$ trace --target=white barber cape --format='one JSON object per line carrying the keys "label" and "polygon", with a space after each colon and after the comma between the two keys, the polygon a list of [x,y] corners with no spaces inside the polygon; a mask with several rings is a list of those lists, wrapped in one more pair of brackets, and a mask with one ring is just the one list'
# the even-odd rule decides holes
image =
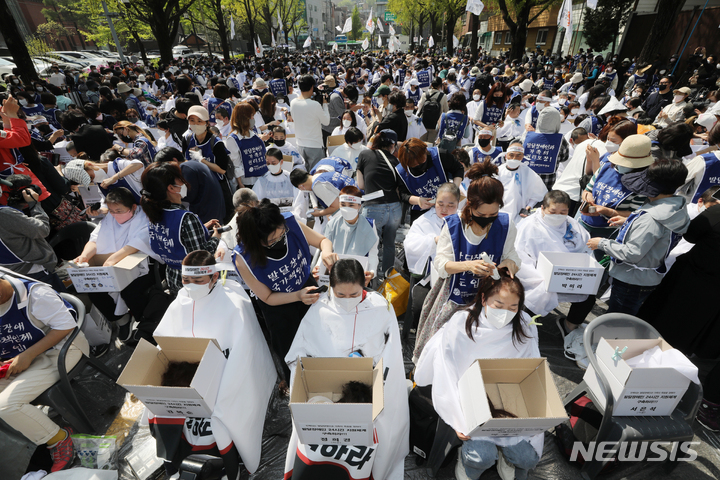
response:
{"label": "white barber cape", "polygon": [[405,238],[403,243],[407,264],[411,273],[418,275],[423,274],[426,266],[427,259],[431,258],[431,264],[434,259],[437,247],[435,240],[439,235],[444,224],[444,220],[437,215],[435,207],[432,207],[412,224],[408,233]]}
{"label": "white barber cape", "polygon": [[200,300],[192,301],[182,288],[154,332],[154,337],[169,336],[215,338],[228,359],[221,380],[215,407],[211,420],[212,430],[218,448],[221,452],[234,443],[248,471],[252,473],[258,468],[261,454],[263,428],[267,406],[277,379],[277,373],[268,347],[260,327],[249,297],[240,285],[232,281],[227,281],[224,286],[219,280],[212,291]]}
{"label": "white barber cape", "polygon": [[562,226],[552,227],[543,220],[542,211],[538,210],[518,225],[518,230],[515,243],[516,250],[522,261],[521,267],[517,274],[525,289],[525,306],[534,313],[545,316],[563,302],[577,303],[587,299],[587,295],[550,293],[546,291],[546,286],[542,277],[536,267],[537,261],[541,252],[585,253],[591,255],[590,251],[586,244],[590,237],[586,229],[580,226],[577,220],[568,216],[566,221]]}
{"label": "white barber cape", "polygon": [[[465,323],[469,312],[465,310],[459,311],[435,334],[425,346],[416,367],[414,379],[419,386],[433,385],[432,396],[434,408],[442,419],[455,430],[467,435],[469,431],[462,410],[458,385],[459,379],[473,363],[476,359],[493,358],[539,358],[538,334],[536,325],[528,325],[531,320],[527,313],[522,313],[525,332],[529,337],[522,343],[513,344],[511,323],[500,329],[496,329],[487,323],[483,309],[477,326],[472,327],[473,341],[469,338],[465,330]],[[499,446],[512,446],[523,440],[529,441],[541,459],[544,442],[544,432],[533,436],[501,437],[474,437],[489,441]]]}
{"label": "white barber cape", "polygon": [[280,207],[281,212],[292,212],[298,219],[305,218],[304,201],[304,193],[292,185],[289,178],[289,172],[283,170],[277,175],[273,175],[268,171],[254,183],[252,189],[260,200],[267,198],[273,203]]}
{"label": "white barber cape", "polygon": [[[375,365],[381,358],[386,369],[384,392],[385,403],[384,408],[374,423],[377,441],[373,454],[372,471],[368,471],[368,462],[364,463],[365,468],[357,467],[352,463],[345,462],[346,455],[340,459],[323,457],[320,449],[299,443],[294,426],[287,454],[285,470],[285,479],[292,475],[298,454],[302,455],[312,464],[323,462],[336,465],[347,470],[346,476],[351,480],[368,479],[371,472],[373,480],[402,480],[404,475],[404,460],[409,452],[409,419],[408,396],[399,330],[394,310],[377,292],[368,292],[364,300],[357,306],[357,310],[349,313],[336,306],[328,294],[322,295],[319,301],[310,308],[301,323],[291,347],[285,359],[294,377],[296,357],[346,357],[355,351],[366,357],[372,357]],[[374,447],[350,447],[358,450]]]}
{"label": "white barber cape", "polygon": [[[677,245],[670,252],[665,262],[668,272],[679,256],[690,251],[694,245],[683,238],[681,238]],[[698,203],[691,203],[686,206],[686,208],[691,221],[700,214]]]}
{"label": "white barber cape", "polygon": [[521,163],[517,170],[512,171],[507,168],[507,164],[504,164],[499,167],[498,178],[502,183],[504,188],[503,199],[504,205],[500,211],[507,213],[512,221],[517,225],[524,218],[519,216],[519,211],[528,206],[533,206],[542,200],[547,192],[547,188],[540,176],[536,173],[525,163]]}

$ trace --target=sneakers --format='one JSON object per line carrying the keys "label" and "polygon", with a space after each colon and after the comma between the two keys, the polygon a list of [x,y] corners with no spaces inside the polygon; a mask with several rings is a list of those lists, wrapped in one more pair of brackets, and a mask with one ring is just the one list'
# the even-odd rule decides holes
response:
{"label": "sneakers", "polygon": [[67,435],[66,438],[58,442],[52,447],[48,446],[53,463],[51,470],[51,473],[63,470],[71,466],[74,459],[75,450],[71,436],[73,432],[71,428],[66,428],[65,431]]}
{"label": "sneakers", "polygon": [[94,346],[90,346],[90,351],[93,357],[98,358],[102,356],[109,351],[110,346],[109,342],[108,344],[103,344]]}
{"label": "sneakers", "polygon": [[[583,339],[585,326],[582,324],[576,329],[568,333],[564,338],[564,353],[565,357],[576,362],[579,368],[586,370],[589,364],[584,345]],[[564,326],[560,325],[562,331]]]}
{"label": "sneakers", "polygon": [[124,315],[124,317],[117,321],[119,327],[117,337],[121,342],[125,342],[129,340],[132,334],[133,330],[134,320],[130,314]]}
{"label": "sneakers", "polygon": [[498,459],[496,465],[497,470],[498,474],[502,480],[515,480],[515,466],[509,463],[505,458],[500,448],[498,448]]}
{"label": "sneakers", "polygon": [[699,423],[708,430],[715,432],[720,432],[720,404],[709,402],[704,398],[703,398],[696,418]]}

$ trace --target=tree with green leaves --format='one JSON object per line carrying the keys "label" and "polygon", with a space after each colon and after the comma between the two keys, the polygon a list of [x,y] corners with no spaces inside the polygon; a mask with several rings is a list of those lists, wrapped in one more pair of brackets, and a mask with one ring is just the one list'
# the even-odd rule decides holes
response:
{"label": "tree with green leaves", "polygon": [[599,0],[596,9],[585,8],[584,17],[583,37],[590,48],[594,51],[601,52],[612,42],[612,53],[614,53],[619,32],[626,24],[634,4],[634,0]]}
{"label": "tree with green leaves", "polygon": [[[562,3],[562,0],[489,0],[486,4],[486,8],[495,10],[499,10],[503,19],[509,28],[512,41],[509,56],[510,59],[521,59],[525,52],[525,48],[528,32],[528,26],[540,16],[544,12],[554,6]],[[531,15],[531,10],[537,6],[537,10]]]}
{"label": "tree with green leaves", "polygon": [[411,43],[411,48],[414,48],[415,27],[420,34],[424,26],[428,19],[428,8],[430,8],[429,2],[422,0],[390,0],[388,4],[388,10],[395,14],[398,22],[405,27],[409,26],[408,30]]}
{"label": "tree with green leaves", "polygon": [[363,27],[358,8],[356,4],[353,10],[351,18],[352,25],[352,29],[350,35],[353,41],[357,41],[361,37],[362,33]]}
{"label": "tree with green leaves", "polygon": [[0,0],[0,31],[2,31],[7,47],[12,57],[20,72],[24,82],[33,81],[39,81],[34,65],[22,36],[21,36],[16,22],[10,10],[6,0]]}
{"label": "tree with green leaves", "polygon": [[285,44],[289,46],[289,40],[290,32],[293,31],[295,40],[297,45],[297,36],[300,30],[307,25],[305,18],[305,13],[304,2],[300,2],[295,0],[277,0],[277,7],[280,13],[281,25],[281,30],[284,32]]}
{"label": "tree with green leaves", "polygon": [[645,43],[639,57],[638,63],[652,63],[660,48],[663,44],[670,29],[676,22],[677,18],[685,4],[685,0],[659,0],[656,6],[657,14]]}

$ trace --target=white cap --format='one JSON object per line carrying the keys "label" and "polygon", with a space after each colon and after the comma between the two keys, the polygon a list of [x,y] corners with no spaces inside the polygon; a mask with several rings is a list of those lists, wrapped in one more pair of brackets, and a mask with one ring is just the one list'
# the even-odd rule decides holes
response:
{"label": "white cap", "polygon": [[628,110],[627,106],[623,105],[616,97],[610,95],[610,100],[600,111],[597,115],[603,115],[611,112],[618,111],[626,111]]}
{"label": "white cap", "polygon": [[702,113],[696,118],[695,123],[704,127],[708,130],[711,130],[717,121],[716,115],[709,113]]}

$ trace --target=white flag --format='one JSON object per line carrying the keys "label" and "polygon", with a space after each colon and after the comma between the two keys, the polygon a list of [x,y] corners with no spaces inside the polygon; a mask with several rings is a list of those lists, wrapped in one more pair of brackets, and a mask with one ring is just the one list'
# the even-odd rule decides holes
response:
{"label": "white flag", "polygon": [[338,25],[335,27],[338,32],[342,32],[342,30],[340,26]]}
{"label": "white flag", "polygon": [[258,56],[262,56],[264,52],[261,41],[258,34],[257,37],[257,44],[256,51],[258,52],[257,54]]}
{"label": "white flag", "polygon": [[231,14],[230,32],[230,38],[234,40],[235,32],[234,19],[232,15]]}
{"label": "white flag", "polygon": [[308,36],[303,45],[303,48],[307,48],[311,46],[311,38],[312,37]]}
{"label": "white flag", "polygon": [[284,30],[281,17],[280,14],[280,10],[278,7],[277,12],[278,27],[280,30]]}
{"label": "white flag", "polygon": [[370,13],[368,19],[366,23],[366,29],[371,33],[369,34],[373,34],[375,27],[375,25],[373,21],[372,20],[372,9],[371,7]]}
{"label": "white flag", "polygon": [[382,39],[379,35],[378,37],[378,41],[377,43],[378,47],[381,47],[382,45]]}
{"label": "white flag", "polygon": [[274,35],[271,28],[271,45],[274,49],[276,47],[276,43]]}
{"label": "white flag", "polygon": [[336,52],[337,50],[338,52],[338,46],[337,42],[335,42],[332,47],[332,51]]}
{"label": "white flag", "polygon": [[596,9],[597,7],[598,0],[587,0],[587,8]]}
{"label": "white flag", "polygon": [[362,46],[363,50],[367,50],[369,46],[369,42],[368,38],[365,38],[362,44]]}
{"label": "white flag", "polygon": [[453,48],[457,48],[459,44],[459,41],[455,35],[453,35]]}
{"label": "white flag", "polygon": [[564,0],[561,8],[559,14],[557,23],[559,27],[564,27],[566,31],[563,44],[564,49],[569,49],[570,44],[573,33],[572,30],[572,0]]}
{"label": "white flag", "polygon": [[474,14],[479,16],[482,12],[484,8],[484,3],[480,0],[468,0],[466,7],[466,11],[468,11]]}
{"label": "white flag", "polygon": [[383,25],[380,19],[381,18],[377,18],[377,27],[380,32],[384,32]]}
{"label": "white flag", "polygon": [[435,44],[434,39],[432,35],[430,35],[428,39],[428,47],[432,48],[434,45]]}
{"label": "white flag", "polygon": [[389,34],[394,36],[396,34],[394,29],[392,25],[389,25]]}
{"label": "white flag", "polygon": [[352,31],[352,18],[350,17],[348,18],[347,18],[343,27],[341,33],[347,33]]}

